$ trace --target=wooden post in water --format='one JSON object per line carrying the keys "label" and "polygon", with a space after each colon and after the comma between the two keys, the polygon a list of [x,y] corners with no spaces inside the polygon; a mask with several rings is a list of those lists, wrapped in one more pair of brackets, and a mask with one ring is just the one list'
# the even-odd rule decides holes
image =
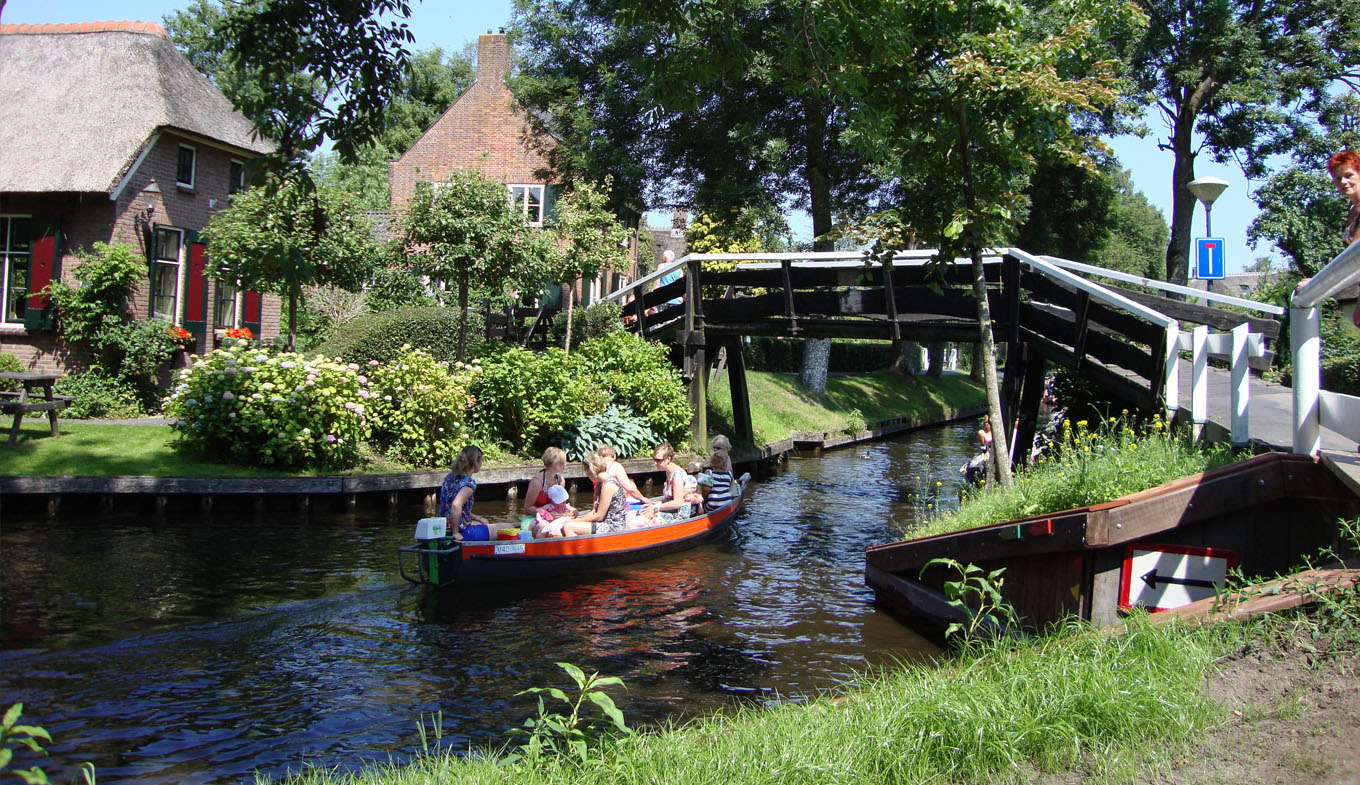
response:
{"label": "wooden post in water", "polygon": [[754,439],[746,372],[744,362],[743,341],[741,336],[733,336],[725,339],[729,371],[729,381],[733,415],[734,441],[743,444],[754,444]]}
{"label": "wooden post in water", "polygon": [[1045,364],[1043,358],[1036,353],[1027,362],[1020,402],[1016,434],[1013,450],[1013,467],[1028,465],[1036,428],[1036,423],[1043,397],[1045,377]]}

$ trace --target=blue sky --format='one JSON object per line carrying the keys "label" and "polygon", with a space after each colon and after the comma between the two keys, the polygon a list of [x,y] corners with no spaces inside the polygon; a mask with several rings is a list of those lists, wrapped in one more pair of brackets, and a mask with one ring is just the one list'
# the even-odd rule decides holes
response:
{"label": "blue sky", "polygon": [[[507,24],[511,13],[511,0],[488,0],[449,2],[442,0],[413,1],[410,25],[416,37],[415,50],[437,46],[456,52],[480,34]],[[163,16],[190,4],[185,0],[6,0],[1,21],[8,24],[35,23],[64,23],[113,20],[160,21]],[[1250,249],[1246,242],[1246,229],[1258,211],[1249,193],[1263,183],[1247,181],[1237,167],[1216,164],[1202,154],[1196,164],[1196,176],[1218,176],[1231,184],[1213,207],[1214,232],[1225,239],[1228,272],[1236,271],[1274,249]],[[1109,140],[1123,166],[1131,170],[1134,184],[1169,218],[1171,203],[1170,179],[1173,159],[1170,153],[1157,150],[1156,139],[1166,133],[1158,117],[1149,118],[1150,135],[1143,139],[1127,136]],[[1204,209],[1196,206],[1194,232],[1198,237],[1204,234]],[[809,221],[792,221],[796,232],[810,233]],[[667,218],[652,217],[652,224],[666,224]]]}

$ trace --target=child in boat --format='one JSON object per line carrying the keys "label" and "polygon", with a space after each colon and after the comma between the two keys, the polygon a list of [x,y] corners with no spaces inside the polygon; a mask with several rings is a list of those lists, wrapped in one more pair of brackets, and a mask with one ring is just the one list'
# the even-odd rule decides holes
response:
{"label": "child in boat", "polygon": [[536,513],[536,522],[534,526],[535,537],[561,537],[565,523],[575,515],[577,509],[568,503],[568,492],[562,485],[552,485],[547,490],[548,504],[538,506]]}
{"label": "child in boat", "polygon": [[583,462],[587,477],[598,486],[592,510],[565,522],[563,532],[565,536],[576,536],[612,533],[625,530],[627,524],[627,511],[628,505],[625,490],[613,479],[606,474],[608,466],[607,460],[596,451],[586,456]]}
{"label": "child in boat", "polygon": [[685,479],[686,491],[685,500],[692,505],[702,504],[704,498],[700,491],[700,478],[704,476],[704,465],[698,460],[690,462],[687,466],[687,474]]}
{"label": "child in boat", "polygon": [[602,477],[612,480],[625,491],[626,498],[635,499],[645,504],[649,501],[638,489],[636,485],[628,476],[626,471],[617,459],[617,454],[613,447],[606,443],[601,443],[594,452],[600,456],[607,464]]}
{"label": "child in boat", "polygon": [[705,496],[705,506],[707,510],[711,511],[727,505],[740,494],[740,490],[735,487],[735,483],[732,473],[732,466],[730,458],[726,451],[718,450],[709,457],[708,490]]}

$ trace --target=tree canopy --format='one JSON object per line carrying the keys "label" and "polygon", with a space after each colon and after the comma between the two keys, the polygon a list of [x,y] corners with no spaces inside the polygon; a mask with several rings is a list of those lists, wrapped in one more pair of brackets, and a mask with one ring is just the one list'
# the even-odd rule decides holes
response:
{"label": "tree canopy", "polygon": [[464,169],[454,170],[446,181],[420,185],[396,227],[395,235],[411,256],[414,270],[437,281],[457,283],[460,315],[460,361],[466,351],[466,315],[469,288],[473,283],[500,290],[510,287],[534,292],[549,277],[555,252],[546,233],[531,229],[523,214],[511,208],[504,184],[489,182],[478,170]]}
{"label": "tree canopy", "polygon": [[209,244],[210,275],[220,280],[233,281],[248,289],[287,295],[289,306],[288,347],[295,345],[297,326],[297,310],[304,286],[327,284],[358,291],[371,271],[376,254],[371,238],[371,229],[350,197],[340,190],[308,188],[287,177],[274,174],[271,181],[235,195],[229,207],[214,214],[204,234]]}
{"label": "tree canopy", "polygon": [[1151,96],[1166,131],[1160,146],[1174,153],[1171,233],[1165,256],[1167,280],[1184,284],[1188,273],[1193,214],[1196,201],[1186,185],[1195,178],[1194,161],[1205,149],[1221,164],[1237,159],[1248,178],[1265,175],[1270,155],[1292,152],[1318,133],[1315,123],[1330,101],[1334,84],[1348,81],[1353,89],[1360,77],[1360,5],[1350,0],[1208,0],[1192,3],[1175,0],[1133,0],[1149,20],[1143,33],[1125,55],[1137,78],[1136,92]]}
{"label": "tree canopy", "polygon": [[[577,181],[557,200],[553,227],[556,253],[553,258],[553,276],[558,282],[573,284],[582,278],[593,279],[605,271],[625,269],[630,261],[629,244],[630,234],[608,207],[608,180],[598,187],[586,181]],[[570,350],[574,298],[569,291],[567,301],[568,314],[564,350]]]}

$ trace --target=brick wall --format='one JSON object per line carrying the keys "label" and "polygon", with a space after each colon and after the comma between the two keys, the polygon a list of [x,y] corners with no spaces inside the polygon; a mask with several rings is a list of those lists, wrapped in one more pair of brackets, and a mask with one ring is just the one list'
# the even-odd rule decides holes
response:
{"label": "brick wall", "polygon": [[[157,225],[196,231],[205,227],[213,213],[227,206],[229,165],[231,160],[244,160],[242,156],[163,131],[115,201],[104,194],[0,194],[0,212],[27,214],[58,214],[62,215],[61,267],[63,277],[69,280],[76,263],[75,251],[90,248],[96,241],[130,244],[143,259],[148,256],[146,229]],[[53,371],[76,370],[89,364],[85,352],[62,345],[57,335],[47,331],[27,332],[17,325],[1,325],[0,330],[0,352],[14,354],[31,369]],[[280,334],[280,298],[274,295],[264,297],[260,337],[272,338]],[[180,144],[196,149],[195,181],[191,189],[175,184]],[[135,291],[130,309],[137,319],[149,316],[150,277],[146,277]],[[201,353],[214,347],[211,333],[199,337],[194,351]],[[208,317],[211,321],[216,284],[208,280]],[[154,205],[154,211],[147,213],[147,204]]]}
{"label": "brick wall", "polygon": [[397,160],[389,164],[393,212],[399,214],[413,196],[416,182],[444,180],[455,169],[477,168],[492,182],[532,184],[545,182],[540,172],[548,169],[548,159],[526,141],[527,125],[504,81],[512,65],[509,46],[504,34],[487,34],[479,37],[477,74],[473,85]]}

